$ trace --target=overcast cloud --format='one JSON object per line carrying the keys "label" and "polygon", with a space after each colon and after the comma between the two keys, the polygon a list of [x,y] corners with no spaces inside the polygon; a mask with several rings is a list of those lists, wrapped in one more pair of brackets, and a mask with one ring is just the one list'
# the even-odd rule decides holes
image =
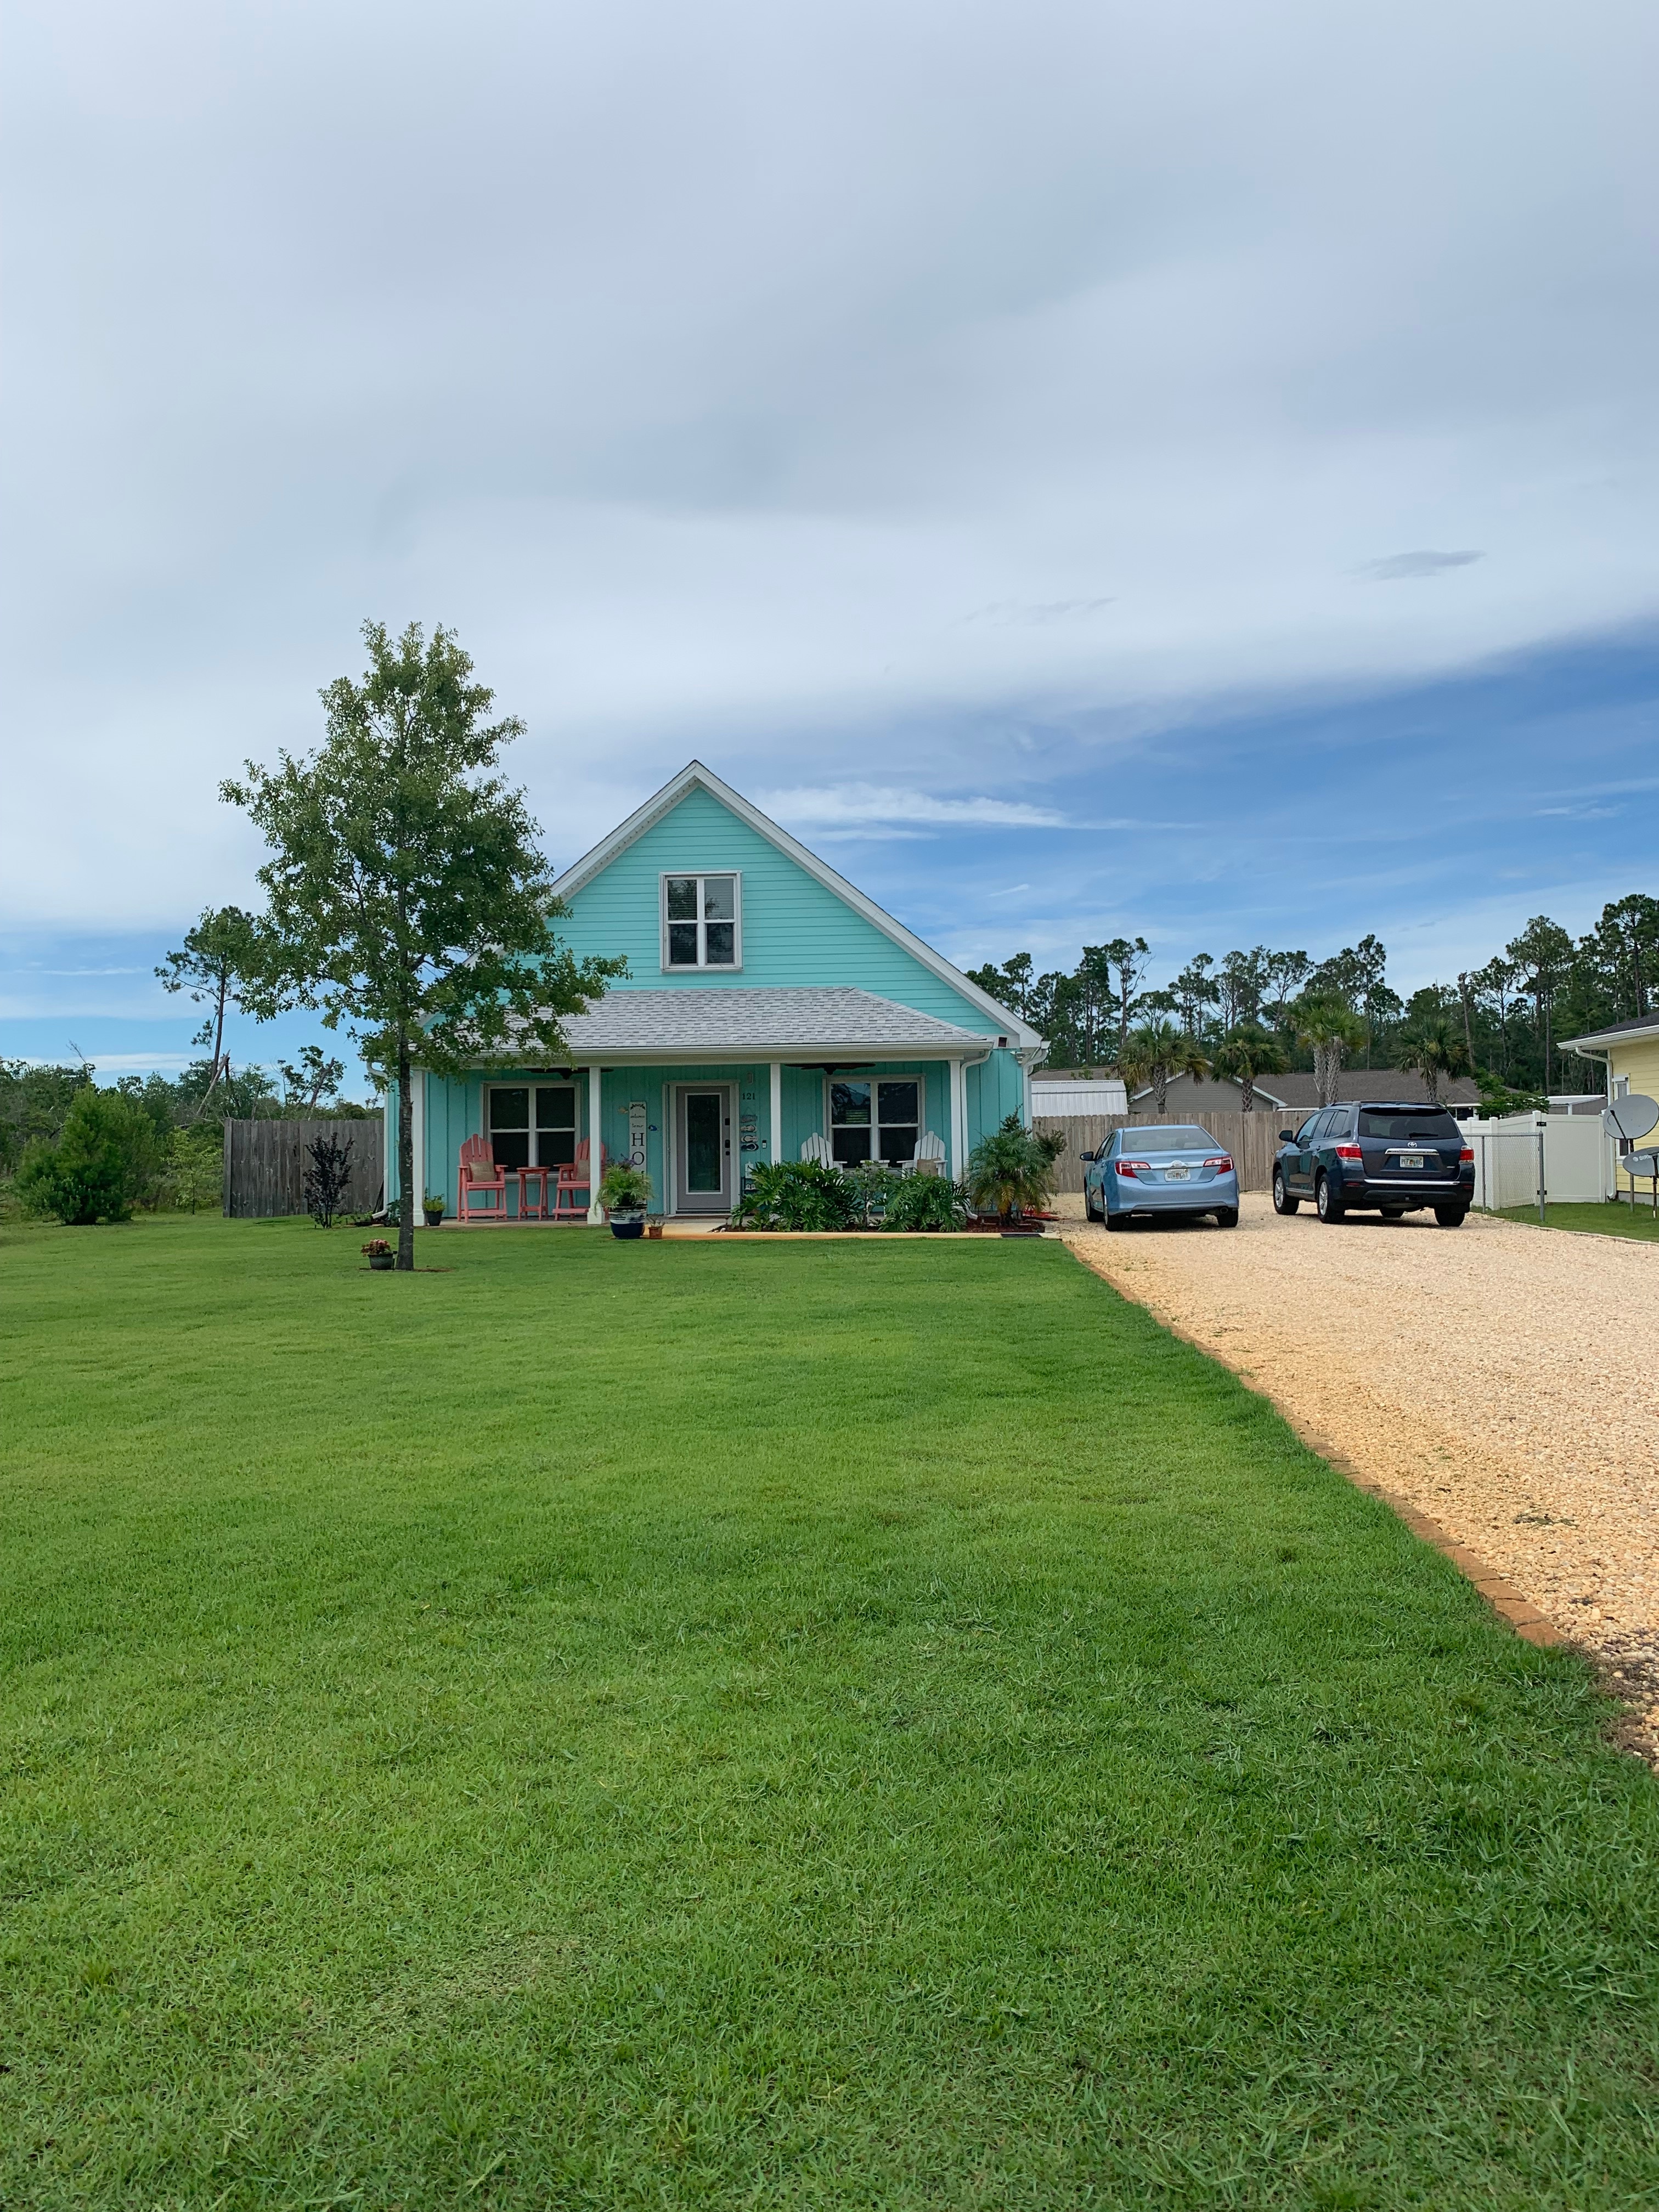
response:
{"label": "overcast cloud", "polygon": [[[173,934],[206,902],[248,894],[255,848],[213,792],[241,758],[317,740],[317,687],[360,661],[361,619],[448,621],[531,733],[514,758],[562,865],[695,751],[805,836],[865,834],[869,865],[837,864],[950,943],[1097,927],[1139,881],[1135,821],[1194,877],[1233,880],[1240,938],[1258,934],[1193,732],[1251,727],[1270,774],[1277,704],[1377,697],[1632,634],[1653,612],[1656,18],[1647,0],[1354,9],[1207,0],[1156,8],[1109,0],[612,7],[14,0],[7,76],[7,799],[0,812],[0,924],[28,936]],[[1602,819],[1541,775],[1510,809],[1534,840]],[[1584,892],[1623,864],[1614,811],[1603,845],[1549,863]],[[1406,893],[1450,914],[1502,888],[1462,870]],[[1065,837],[1109,823],[1121,881]]]}

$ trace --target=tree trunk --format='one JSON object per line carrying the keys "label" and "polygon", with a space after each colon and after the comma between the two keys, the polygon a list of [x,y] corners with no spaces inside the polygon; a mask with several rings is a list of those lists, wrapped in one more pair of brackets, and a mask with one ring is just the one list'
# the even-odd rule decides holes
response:
{"label": "tree trunk", "polygon": [[1247,1071],[1241,1076],[1240,1084],[1242,1112],[1248,1114],[1253,1110],[1254,1102],[1254,1076]]}
{"label": "tree trunk", "polygon": [[1439,1068],[1425,1055],[1422,1072],[1427,1096],[1427,1103],[1431,1107],[1437,1107],[1439,1103],[1438,1095]]}
{"label": "tree trunk", "polygon": [[412,1074],[407,1033],[400,1029],[398,1035],[397,1071],[398,1097],[398,1154],[401,1198],[396,1268],[400,1271],[414,1270],[414,1224],[423,1193],[416,1189],[411,1085]]}
{"label": "tree trunk", "polygon": [[1162,1065],[1155,1065],[1150,1071],[1154,1098],[1155,1111],[1160,1119],[1165,1115],[1169,1070]]}

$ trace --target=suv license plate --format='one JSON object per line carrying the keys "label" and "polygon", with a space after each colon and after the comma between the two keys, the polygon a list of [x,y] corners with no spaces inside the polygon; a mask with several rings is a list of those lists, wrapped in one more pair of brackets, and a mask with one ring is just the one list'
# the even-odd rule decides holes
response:
{"label": "suv license plate", "polygon": [[1399,1165],[1404,1169],[1421,1169],[1425,1164],[1425,1156],[1420,1153],[1404,1153],[1400,1156]]}
{"label": "suv license plate", "polygon": [[1188,1179],[1189,1170],[1182,1166],[1172,1166],[1165,1170],[1165,1182],[1180,1182]]}

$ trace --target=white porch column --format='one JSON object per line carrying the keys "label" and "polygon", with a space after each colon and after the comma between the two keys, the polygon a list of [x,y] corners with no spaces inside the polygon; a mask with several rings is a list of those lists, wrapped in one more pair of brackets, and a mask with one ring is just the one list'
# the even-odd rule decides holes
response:
{"label": "white porch column", "polygon": [[591,1225],[603,1225],[606,1216],[598,1196],[602,1170],[602,1133],[603,1129],[602,1068],[595,1062],[588,1069],[588,1128],[590,1182],[590,1203],[587,1218]]}
{"label": "white porch column", "polygon": [[411,1066],[410,1076],[412,1125],[413,1172],[417,1188],[410,1195],[417,1210],[416,1218],[419,1220],[427,1186],[426,1130],[427,1077],[425,1069],[417,1064]]}
{"label": "white porch column", "polygon": [[950,1061],[951,1176],[959,1181],[967,1171],[967,1122],[964,1066],[962,1059],[957,1058]]}
{"label": "white porch column", "polygon": [[769,1065],[770,1158],[775,1164],[782,1159],[782,1064],[775,1061]]}

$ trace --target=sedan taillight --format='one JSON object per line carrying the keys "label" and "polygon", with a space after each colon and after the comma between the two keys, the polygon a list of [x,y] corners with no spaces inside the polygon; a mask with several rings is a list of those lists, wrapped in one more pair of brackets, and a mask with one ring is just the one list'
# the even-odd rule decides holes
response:
{"label": "sedan taillight", "polygon": [[1206,1158],[1202,1164],[1204,1167],[1215,1170],[1218,1173],[1233,1171],[1233,1161],[1230,1156],[1223,1155]]}
{"label": "sedan taillight", "polygon": [[1138,1171],[1150,1171],[1150,1163],[1144,1161],[1128,1160],[1121,1158],[1115,1163],[1116,1171],[1120,1176],[1135,1180]]}
{"label": "sedan taillight", "polygon": [[1340,1144],[1334,1147],[1336,1157],[1340,1159],[1363,1163],[1364,1155],[1361,1148],[1356,1145]]}

